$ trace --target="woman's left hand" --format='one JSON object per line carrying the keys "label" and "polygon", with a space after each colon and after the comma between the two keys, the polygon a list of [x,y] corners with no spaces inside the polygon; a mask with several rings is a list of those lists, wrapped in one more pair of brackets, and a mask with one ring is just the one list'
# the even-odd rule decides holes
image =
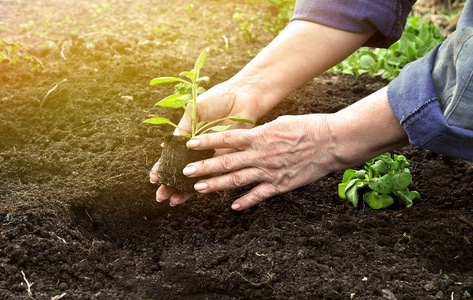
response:
{"label": "woman's left hand", "polygon": [[228,153],[206,160],[189,164],[184,170],[184,174],[190,177],[209,175],[217,175],[214,177],[199,181],[195,186],[196,191],[200,193],[207,193],[222,190],[232,189],[254,183],[259,183],[251,191],[234,202],[232,206],[233,210],[244,210],[274,195],[292,190],[312,182],[333,171],[333,167],[331,163],[333,159],[331,149],[335,146],[331,138],[326,116],[322,114],[314,114],[301,116],[283,116],[272,122],[248,130],[242,129],[203,135],[191,139],[187,146],[195,150],[229,148],[237,151]]}

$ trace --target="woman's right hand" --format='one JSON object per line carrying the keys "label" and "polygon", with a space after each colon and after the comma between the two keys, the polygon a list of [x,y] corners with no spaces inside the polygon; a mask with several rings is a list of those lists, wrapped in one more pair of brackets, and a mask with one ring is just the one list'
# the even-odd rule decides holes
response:
{"label": "woman's right hand", "polygon": [[[247,86],[243,87],[229,81],[227,81],[213,87],[198,97],[197,102],[197,111],[196,122],[203,120],[210,121],[232,116],[236,116],[249,119],[256,122],[258,118],[267,113],[258,106],[259,95],[257,91],[249,90],[253,88]],[[162,184],[158,189],[156,195],[156,200],[159,202],[169,199],[172,206],[180,204],[192,197],[192,194],[188,194],[177,191]],[[247,129],[252,127],[253,125],[243,122],[237,122],[226,120],[221,122],[221,125],[231,125],[231,129]],[[179,124],[180,127],[187,131],[191,130],[191,121],[188,115],[184,114]],[[149,175],[151,183],[156,183],[158,179],[159,160],[152,168]],[[216,156],[225,153],[224,148],[216,151]],[[183,133],[176,129],[174,134],[178,135]],[[192,112],[192,104],[187,108]]]}

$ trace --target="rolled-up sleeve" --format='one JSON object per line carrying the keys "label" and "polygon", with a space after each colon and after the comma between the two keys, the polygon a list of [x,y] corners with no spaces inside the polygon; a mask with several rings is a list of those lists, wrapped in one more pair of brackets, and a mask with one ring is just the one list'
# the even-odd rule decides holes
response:
{"label": "rolled-up sleeve", "polygon": [[375,31],[374,35],[368,40],[365,46],[388,47],[401,37],[408,15],[412,8],[412,6],[417,0],[329,0],[297,0],[292,20],[304,20],[347,31],[361,33]]}
{"label": "rolled-up sleeve", "polygon": [[419,146],[441,153],[473,161],[473,55],[473,2],[468,0],[465,6],[455,32],[441,44],[436,47],[424,57],[405,66],[397,78],[390,83],[388,89],[388,102],[407,133],[411,144]]}

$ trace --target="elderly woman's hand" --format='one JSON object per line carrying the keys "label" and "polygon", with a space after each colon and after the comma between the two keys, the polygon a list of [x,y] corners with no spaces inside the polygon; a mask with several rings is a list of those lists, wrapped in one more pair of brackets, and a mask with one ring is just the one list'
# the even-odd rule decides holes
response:
{"label": "elderly woman's hand", "polygon": [[211,178],[199,181],[195,186],[196,191],[200,193],[207,193],[222,190],[231,189],[254,183],[259,183],[251,191],[233,203],[232,208],[236,210],[246,209],[276,194],[292,190],[319,179],[332,171],[333,167],[331,163],[334,144],[331,137],[325,115],[319,114],[300,116],[283,116],[272,122],[249,130],[236,130],[199,136],[190,140],[187,145],[192,149],[199,150],[213,148],[231,148],[237,151],[198,162],[189,164],[184,170],[184,174],[190,177],[207,175],[222,174]]}

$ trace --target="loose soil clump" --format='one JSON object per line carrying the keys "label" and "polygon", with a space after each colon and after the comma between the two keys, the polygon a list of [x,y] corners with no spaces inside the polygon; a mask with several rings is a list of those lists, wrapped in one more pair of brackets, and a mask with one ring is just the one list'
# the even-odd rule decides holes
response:
{"label": "loose soil clump", "polygon": [[[345,299],[469,299],[473,293],[473,229],[468,221],[473,221],[473,166],[467,162],[410,146],[395,151],[408,159],[413,177],[412,188],[423,196],[409,209],[397,206],[381,211],[354,207],[337,197],[337,186],[344,172],[336,172],[302,188],[276,196],[246,211],[236,212],[230,209],[231,203],[246,192],[246,188],[196,197],[176,207],[154,201],[157,186],[149,183],[148,172],[161,155],[161,144],[172,129],[141,123],[152,116],[166,116],[178,123],[182,113],[150,106],[173,90],[164,91],[148,85],[150,79],[190,68],[201,49],[211,48],[204,72],[218,82],[229,79],[275,36],[258,24],[265,19],[260,13],[278,14],[267,2],[231,1],[196,1],[192,7],[185,0],[135,1],[1,1],[0,39],[15,38],[22,43],[22,51],[36,57],[46,68],[31,69],[36,60],[21,59],[13,64],[3,61],[0,67],[0,299]],[[325,74],[302,86],[260,121],[264,123],[284,114],[330,113],[338,111],[384,86],[386,82],[364,77],[357,79]],[[248,43],[237,19],[233,18],[234,12],[259,16],[254,22],[252,40]]]}
{"label": "loose soil clump", "polygon": [[181,136],[176,136],[170,135],[165,138],[164,147],[160,159],[158,178],[158,184],[162,184],[181,192],[190,193],[195,193],[194,185],[200,180],[205,179],[202,177],[197,177],[189,178],[182,173],[183,169],[190,163],[199,161],[213,157],[215,150],[206,150],[198,151],[189,149],[186,145],[189,138]]}

